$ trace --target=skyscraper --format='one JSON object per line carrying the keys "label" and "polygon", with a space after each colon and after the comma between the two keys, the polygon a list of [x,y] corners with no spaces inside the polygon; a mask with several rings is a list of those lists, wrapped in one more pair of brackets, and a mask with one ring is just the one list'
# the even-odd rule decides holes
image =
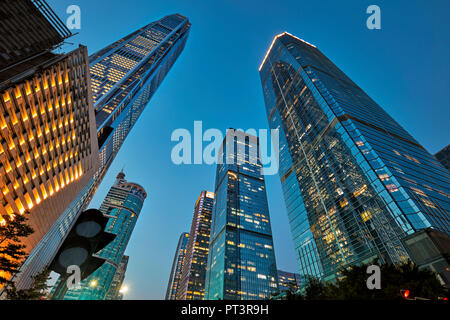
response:
{"label": "skyscraper", "polygon": [[368,261],[378,257],[380,262],[402,263],[409,258],[401,240],[407,235],[424,228],[430,227],[450,233],[449,209],[449,189],[450,173],[375,102],[313,45],[287,33],[283,33],[275,37],[259,69],[269,125],[280,130],[280,176],[301,274],[316,276],[326,280],[332,280],[340,267]]}
{"label": "skyscraper", "polygon": [[196,202],[190,231],[189,238],[179,283],[177,290],[177,300],[203,300],[205,291],[206,269],[207,265],[210,240],[210,234],[212,213],[214,201],[214,193],[205,191],[202,191]]}
{"label": "skyscraper", "polygon": [[302,278],[300,274],[282,271],[283,270],[278,270],[278,288],[280,292],[281,293],[292,290],[296,291],[301,286],[302,282]]}
{"label": "skyscraper", "polygon": [[105,300],[122,300],[123,296],[123,294],[121,291],[127,268],[129,259],[129,256],[123,255],[118,267],[115,273],[106,297]]}
{"label": "skyscraper", "polygon": [[95,176],[86,183],[84,188],[72,202],[31,254],[22,268],[23,274],[31,274],[43,269],[51,260],[67,233],[79,214],[86,208],[98,187],[103,177],[123,143],[125,139],[149,101],[183,50],[189,33],[190,23],[188,19],[178,14],[173,14],[147,25],[101,50],[89,57],[90,71],[95,112],[100,164]]}
{"label": "skyscraper", "polygon": [[124,255],[124,253],[140,214],[144,201],[147,196],[146,191],[139,185],[125,180],[125,174],[120,171],[114,184],[109,191],[99,209],[103,214],[110,219],[104,231],[116,234],[116,238],[97,254],[100,257],[107,260],[104,264],[87,278],[81,282],[81,288],[68,290],[64,298],[66,300],[105,300],[108,296],[109,291],[112,289],[114,278]]}
{"label": "skyscraper", "polygon": [[[30,211],[28,224],[34,229],[34,233],[22,241],[29,253],[50,229],[95,173],[98,167],[98,147],[96,135],[94,106],[92,99],[87,50],[83,45],[67,54],[57,54],[52,51],[72,34],[47,5],[45,1],[34,2],[26,0],[3,1],[0,10],[0,23],[2,27],[0,68],[0,187],[2,192],[0,196],[0,225],[5,225],[15,215]],[[30,285],[32,279],[27,275],[22,275],[25,285]]]}
{"label": "skyscraper", "polygon": [[219,153],[219,162],[217,166],[215,189],[215,196],[211,230],[207,272],[205,299],[210,300],[220,299],[231,300],[269,299],[272,292],[277,290],[277,272],[268,206],[259,149],[259,138],[231,129],[227,133]]}
{"label": "skyscraper", "polygon": [[188,244],[189,234],[185,232],[180,235],[178,244],[176,250],[171,270],[170,274],[169,281],[166,293],[165,300],[176,300],[177,292],[179,285],[182,269],[186,253],[186,249]]}

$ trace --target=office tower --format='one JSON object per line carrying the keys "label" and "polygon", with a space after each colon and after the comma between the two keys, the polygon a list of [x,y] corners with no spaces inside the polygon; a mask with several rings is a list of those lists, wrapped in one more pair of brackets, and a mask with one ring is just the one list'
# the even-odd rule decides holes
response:
{"label": "office tower", "polygon": [[270,219],[259,149],[259,138],[230,128],[220,150],[216,174],[215,196],[211,230],[206,283],[205,300],[234,300],[269,299],[272,292],[277,291],[277,272],[272,235]]}
{"label": "office tower", "polygon": [[114,288],[113,281],[123,257],[127,246],[147,195],[144,189],[139,185],[125,180],[125,174],[120,171],[114,184],[110,189],[99,209],[109,220],[107,225],[104,231],[116,234],[116,238],[103,249],[99,252],[98,256],[107,260],[104,264],[87,278],[81,282],[81,288],[68,290],[64,298],[66,300],[105,300],[112,287]]}
{"label": "office tower", "polygon": [[168,285],[166,293],[165,300],[176,300],[177,292],[181,275],[183,265],[186,253],[186,249],[188,244],[189,233],[183,232],[180,236],[172,266]]}
{"label": "office tower", "polygon": [[435,154],[435,156],[442,165],[449,170],[450,170],[450,145],[447,146]]}
{"label": "office tower", "polygon": [[302,278],[300,274],[282,271],[283,270],[278,270],[278,288],[281,293],[292,290],[297,291],[300,287],[302,283]]}
{"label": "office tower", "polygon": [[89,57],[90,73],[92,80],[92,89],[95,111],[100,165],[94,177],[88,181],[84,188],[69,206],[31,254],[22,268],[24,273],[42,270],[51,260],[76,218],[87,206],[124,141],[147,104],[183,50],[189,33],[190,24],[188,19],[178,14],[167,16],[140,29],[97,52]]}
{"label": "office tower", "polygon": [[[81,46],[68,54],[56,54],[51,51],[70,36],[70,32],[52,12],[45,1],[35,1],[20,0],[2,2],[0,22],[2,28],[0,42],[2,49],[0,56],[0,186],[1,190],[0,225],[5,225],[15,215],[30,211],[28,224],[34,229],[34,233],[22,241],[30,253],[60,217],[62,213],[77,196],[98,168],[98,147],[96,135],[94,108],[92,98],[87,51],[86,47]],[[32,284],[29,274],[22,275],[25,286]]]}
{"label": "office tower", "polygon": [[2,49],[0,56],[0,83],[26,72],[36,67],[40,64],[52,59],[56,55],[51,51],[61,45],[64,40],[72,36],[71,32],[47,4],[45,0],[2,0],[0,8],[0,14],[1,34],[0,41]]}
{"label": "office tower", "polygon": [[416,232],[404,238],[403,242],[414,263],[421,269],[428,269],[436,273],[438,280],[448,289],[450,289],[450,236],[446,233],[431,228],[427,228]]}
{"label": "office tower", "polygon": [[176,297],[177,300],[203,300],[205,291],[206,270],[208,259],[208,255],[210,240],[210,234],[212,213],[214,201],[214,193],[205,191],[202,191],[195,205],[194,213],[191,226],[188,243],[184,260]]}
{"label": "office tower", "polygon": [[326,281],[334,279],[339,268],[376,259],[380,262],[402,263],[409,258],[402,242],[404,236],[429,227],[450,233],[449,172],[360,88],[313,45],[287,33],[283,33],[275,37],[259,69],[269,125],[280,130],[280,168],[279,172],[301,274],[319,277]]}
{"label": "office tower", "polygon": [[122,286],[125,278],[125,274],[126,272],[129,259],[129,256],[123,255],[118,267],[115,273],[106,297],[105,300],[122,300],[123,298]]}

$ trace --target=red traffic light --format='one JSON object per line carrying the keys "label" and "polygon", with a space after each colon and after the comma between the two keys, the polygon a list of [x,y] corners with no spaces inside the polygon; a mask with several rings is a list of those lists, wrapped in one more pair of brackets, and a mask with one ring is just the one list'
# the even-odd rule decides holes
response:
{"label": "red traffic light", "polygon": [[401,290],[403,291],[402,294],[403,298],[407,299],[409,297],[410,293],[410,291],[408,290]]}

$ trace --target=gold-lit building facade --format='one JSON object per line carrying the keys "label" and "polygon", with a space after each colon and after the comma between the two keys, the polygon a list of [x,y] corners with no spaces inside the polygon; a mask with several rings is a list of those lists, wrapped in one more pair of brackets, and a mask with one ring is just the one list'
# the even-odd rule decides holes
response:
{"label": "gold-lit building facade", "polygon": [[0,91],[0,186],[1,190],[0,225],[4,225],[17,214],[29,213],[29,224],[35,231],[25,241],[27,251],[31,251],[92,176],[98,165],[98,148],[96,136],[95,117],[90,86],[87,51],[86,47],[81,46],[67,55],[55,55],[53,59],[41,65],[28,76],[20,77]]}
{"label": "gold-lit building facade", "polygon": [[203,300],[205,292],[206,271],[207,267],[210,239],[211,221],[214,202],[214,193],[206,191],[202,191],[196,202],[185,256],[182,270],[177,292],[177,300]]}
{"label": "gold-lit building facade", "polygon": [[166,293],[165,300],[176,300],[178,290],[180,282],[182,269],[184,264],[189,237],[189,233],[184,232],[180,235],[172,266],[170,274],[169,281]]}

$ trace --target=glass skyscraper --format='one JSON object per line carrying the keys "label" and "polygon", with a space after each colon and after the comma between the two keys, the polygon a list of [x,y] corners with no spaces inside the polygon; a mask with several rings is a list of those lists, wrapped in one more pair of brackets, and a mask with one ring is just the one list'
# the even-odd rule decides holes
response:
{"label": "glass skyscraper", "polygon": [[205,297],[206,300],[236,300],[269,299],[272,292],[276,291],[278,286],[277,271],[268,205],[259,149],[259,138],[231,129],[229,129],[219,154],[219,162],[217,166],[215,189],[215,197],[211,229]]}
{"label": "glass skyscraper", "polygon": [[151,23],[134,32],[90,56],[89,60],[99,151],[99,168],[93,177],[86,183],[84,188],[62,214],[50,230],[38,244],[22,267],[22,274],[35,274],[44,268],[51,260],[79,214],[86,208],[105,174],[127,136],[147,104],[183,50],[189,33],[190,23],[187,18],[179,14],[173,14]]}
{"label": "glass skyscraper", "polygon": [[124,281],[129,259],[129,256],[125,255],[124,254],[116,271],[112,281],[106,297],[105,300],[122,300],[123,298],[123,292],[121,292],[122,286]]}
{"label": "glass skyscraper", "polygon": [[206,270],[207,266],[210,240],[211,221],[214,201],[214,193],[205,191],[202,191],[196,202],[187,246],[180,279],[177,290],[177,300],[203,300],[205,291]]}
{"label": "glass skyscraper", "polygon": [[108,298],[116,296],[118,289],[115,281],[117,272],[124,273],[119,267],[123,261],[124,253],[140,214],[144,201],[147,196],[146,192],[140,185],[126,181],[124,172],[120,172],[117,177],[116,181],[107,194],[99,209],[109,220],[104,231],[116,234],[116,238],[96,255],[100,257],[106,259],[105,263],[97,270],[80,283],[81,288],[68,290],[64,298],[66,300],[104,300]]}
{"label": "glass skyscraper", "polygon": [[259,69],[265,102],[268,121],[271,128],[280,130],[280,176],[301,274],[316,276],[325,280],[332,280],[340,267],[361,263],[376,258],[381,262],[405,262],[409,257],[401,241],[405,236],[421,229],[434,228],[450,234],[449,212],[450,208],[450,173],[409,134],[360,88],[313,45],[287,33],[283,33],[275,37]]}
{"label": "glass skyscraper", "polygon": [[278,284],[280,293],[294,289],[296,292],[301,285],[303,280],[300,274],[282,271],[283,270],[278,270]]}
{"label": "glass skyscraper", "polygon": [[172,266],[165,298],[165,300],[176,300],[177,293],[179,286],[181,275],[182,269],[184,262],[187,247],[189,238],[189,233],[185,232],[180,235],[179,240],[175,254]]}

